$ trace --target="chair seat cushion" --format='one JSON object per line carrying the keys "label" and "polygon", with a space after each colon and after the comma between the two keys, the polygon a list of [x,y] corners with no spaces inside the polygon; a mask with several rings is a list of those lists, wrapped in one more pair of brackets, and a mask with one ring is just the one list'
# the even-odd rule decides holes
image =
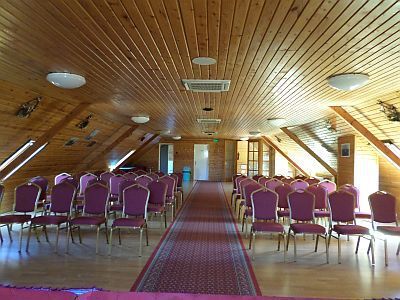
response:
{"label": "chair seat cushion", "polygon": [[127,227],[138,228],[142,227],[145,223],[145,220],[142,218],[119,218],[115,220],[114,221],[112,225],[114,227]]}
{"label": "chair seat cushion", "polygon": [[273,222],[254,222],[253,224],[253,228],[255,232],[284,232],[284,228],[282,224]]}
{"label": "chair seat cushion", "polygon": [[294,223],[290,225],[290,227],[295,234],[300,233],[319,234],[324,234],[327,232],[326,231],[325,227],[322,226],[317,224],[305,223]]}
{"label": "chair seat cushion", "polygon": [[157,213],[162,213],[165,209],[163,208],[165,207],[161,205],[151,204],[149,202],[147,209],[148,212]]}
{"label": "chair seat cushion", "polygon": [[362,234],[369,234],[369,229],[366,227],[358,225],[334,225],[333,230],[339,234],[351,235]]}
{"label": "chair seat cushion", "polygon": [[314,216],[317,218],[331,217],[330,216],[330,212],[328,211],[319,210],[315,210],[314,212]]}
{"label": "chair seat cushion", "polygon": [[45,216],[41,216],[31,219],[31,224],[40,225],[58,225],[64,223],[68,221],[68,217],[67,216],[63,216],[47,215]]}
{"label": "chair seat cushion", "polygon": [[279,210],[277,211],[278,217],[289,217],[290,215],[290,211],[288,210]]}
{"label": "chair seat cushion", "polygon": [[19,223],[23,223],[27,222],[31,219],[31,215],[16,215],[12,214],[14,215],[8,215],[0,216],[0,224],[4,224]]}
{"label": "chair seat cushion", "polygon": [[355,211],[355,217],[361,219],[370,219],[371,217],[371,213],[363,212],[361,212]]}
{"label": "chair seat cushion", "polygon": [[70,221],[72,225],[99,225],[103,223],[105,223],[106,219],[104,217],[96,216],[81,216],[75,218]]}
{"label": "chair seat cushion", "polygon": [[114,203],[116,204],[112,204],[109,209],[111,211],[122,211],[123,209],[123,204],[119,203]]}
{"label": "chair seat cushion", "polygon": [[378,231],[388,235],[391,235],[400,236],[400,226],[378,226],[377,229]]}

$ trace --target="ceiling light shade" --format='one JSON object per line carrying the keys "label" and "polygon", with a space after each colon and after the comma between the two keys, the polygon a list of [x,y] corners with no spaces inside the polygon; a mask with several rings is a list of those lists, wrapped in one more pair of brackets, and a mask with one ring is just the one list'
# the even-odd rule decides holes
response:
{"label": "ceiling light shade", "polygon": [[175,140],[180,140],[181,138],[181,136],[173,136],[172,139]]}
{"label": "ceiling light shade", "polygon": [[131,120],[136,123],[141,124],[147,123],[150,119],[149,116],[135,116],[131,117]]}
{"label": "ceiling light shade", "polygon": [[338,90],[347,91],[351,91],[359,88],[367,84],[369,77],[367,74],[357,73],[352,73],[348,74],[341,74],[333,75],[327,78],[328,84],[333,88]]}
{"label": "ceiling light shade", "polygon": [[66,89],[73,89],[78,88],[82,86],[86,83],[86,78],[80,75],[68,73],[50,73],[48,74],[47,74],[46,78],[49,82],[58,87]]}
{"label": "ceiling light shade", "polygon": [[195,57],[197,58],[193,58],[192,61],[194,64],[203,65],[212,65],[216,63],[216,60],[214,58],[208,57]]}
{"label": "ceiling light shade", "polygon": [[249,137],[240,137],[240,140],[243,141],[248,141],[249,139]]}
{"label": "ceiling light shade", "polygon": [[271,118],[273,119],[268,119],[268,123],[273,126],[278,127],[282,125],[286,122],[286,119],[282,118]]}
{"label": "ceiling light shade", "polygon": [[248,133],[252,136],[260,136],[261,135],[261,131],[251,131]]}

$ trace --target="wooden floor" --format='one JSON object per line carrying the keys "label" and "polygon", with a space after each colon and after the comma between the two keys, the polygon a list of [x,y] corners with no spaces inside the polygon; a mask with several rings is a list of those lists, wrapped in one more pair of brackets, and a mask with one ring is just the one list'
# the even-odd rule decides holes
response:
{"label": "wooden floor", "polygon": [[[383,256],[383,242],[377,241],[376,249],[376,268],[371,268],[366,253],[368,242],[362,240],[359,255],[354,255],[355,242],[352,238],[348,243],[343,239],[342,265],[337,264],[336,240],[332,241],[330,250],[331,264],[325,264],[325,256],[322,246],[318,253],[313,252],[313,241],[308,237],[304,242],[301,238],[298,245],[298,261],[293,263],[293,247],[289,248],[288,263],[283,263],[283,253],[276,252],[276,241],[268,237],[259,237],[257,241],[257,252],[253,265],[258,282],[264,295],[289,296],[332,297],[346,299],[365,298],[400,297],[400,257],[395,256],[397,244],[394,240],[389,245],[389,267],[384,267]],[[60,254],[53,253],[54,240],[54,231],[50,230],[50,246],[42,235],[40,244],[32,238],[29,253],[23,252],[18,255],[18,230],[13,233],[15,241],[10,243],[4,227],[2,230],[5,240],[0,249],[0,283],[22,286],[79,287],[95,287],[111,290],[129,290],[151,254],[161,237],[158,222],[150,221],[150,247],[144,247],[143,257],[138,258],[138,234],[130,232],[122,234],[122,247],[117,245],[117,239],[114,240],[113,256],[107,256],[104,232],[101,236],[100,254],[95,256],[95,232],[84,231],[82,244],[71,244],[69,255],[63,253],[65,242],[64,235],[60,240]],[[229,200],[232,184],[223,184]],[[191,182],[185,185],[185,197],[192,188]],[[248,248],[248,240],[243,237],[244,243]]]}

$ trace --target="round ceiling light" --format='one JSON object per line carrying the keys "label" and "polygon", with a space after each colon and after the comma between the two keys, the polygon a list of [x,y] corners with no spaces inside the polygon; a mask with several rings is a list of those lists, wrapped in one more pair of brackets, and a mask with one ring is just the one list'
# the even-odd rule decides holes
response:
{"label": "round ceiling light", "polygon": [[240,137],[239,139],[242,141],[248,141],[249,139],[249,137]]}
{"label": "round ceiling light", "polygon": [[341,74],[333,75],[327,78],[328,84],[333,88],[338,90],[347,91],[352,91],[361,87],[367,84],[369,77],[367,74],[357,73],[351,73],[347,74]]}
{"label": "round ceiling light", "polygon": [[252,136],[260,136],[261,135],[261,131],[251,131],[248,133]]}
{"label": "round ceiling light", "polygon": [[194,64],[203,65],[212,65],[216,63],[216,60],[214,58],[208,57],[195,57],[197,58],[193,58],[192,61]]}
{"label": "round ceiling light", "polygon": [[132,121],[136,123],[141,124],[147,123],[150,119],[149,116],[133,116],[131,119]]}
{"label": "round ceiling light", "polygon": [[172,139],[175,140],[180,140],[181,138],[181,136],[173,136]]}
{"label": "round ceiling light", "polygon": [[272,118],[267,120],[269,124],[273,126],[278,127],[285,123],[286,121],[286,119],[282,118]]}
{"label": "round ceiling light", "polygon": [[61,88],[68,89],[73,89],[78,88],[82,86],[86,83],[86,78],[80,75],[68,73],[59,73],[55,72],[57,73],[51,73],[47,74],[46,79],[54,85]]}

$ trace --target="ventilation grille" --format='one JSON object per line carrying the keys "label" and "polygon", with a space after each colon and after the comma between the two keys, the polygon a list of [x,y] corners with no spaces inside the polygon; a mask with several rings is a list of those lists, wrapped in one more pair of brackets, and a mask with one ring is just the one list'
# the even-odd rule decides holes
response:
{"label": "ventilation grille", "polygon": [[228,91],[229,89],[230,84],[230,80],[194,80],[196,79],[191,80],[183,79],[182,82],[186,89],[187,90],[195,92],[221,92]]}
{"label": "ventilation grille", "polygon": [[219,124],[221,123],[221,119],[214,119],[208,118],[206,119],[202,118],[198,118],[197,121],[198,123],[203,124]]}
{"label": "ventilation grille", "polygon": [[204,134],[211,135],[215,135],[219,132],[213,131],[203,131]]}

